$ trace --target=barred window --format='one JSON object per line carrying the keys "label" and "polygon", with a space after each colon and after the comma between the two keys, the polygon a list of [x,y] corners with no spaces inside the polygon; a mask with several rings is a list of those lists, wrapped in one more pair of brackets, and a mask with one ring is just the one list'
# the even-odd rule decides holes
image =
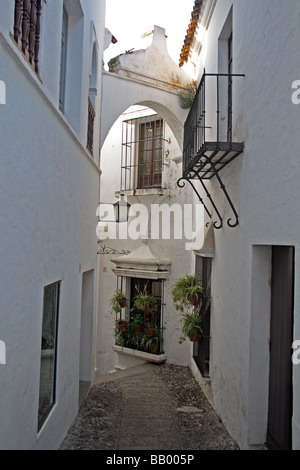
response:
{"label": "barred window", "polygon": [[122,137],[121,176],[121,190],[130,190],[152,188],[160,188],[162,185],[162,176],[164,161],[163,162],[164,146],[164,121],[157,115],[128,120],[123,122]]}
{"label": "barred window", "polygon": [[18,47],[22,52],[25,58],[36,73],[39,74],[39,61],[40,35],[41,31],[40,29],[41,21],[40,21],[42,9],[42,0],[15,0],[14,29],[14,40]]}

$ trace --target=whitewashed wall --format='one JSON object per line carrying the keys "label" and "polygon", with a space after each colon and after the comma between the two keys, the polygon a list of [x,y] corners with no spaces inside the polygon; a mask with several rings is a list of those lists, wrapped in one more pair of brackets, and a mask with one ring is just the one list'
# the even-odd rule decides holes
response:
{"label": "whitewashed wall", "polygon": [[[237,1],[218,0],[210,20],[207,33],[203,35],[203,49],[198,61],[199,78],[204,66],[208,74],[218,72],[219,55],[218,40],[231,8],[233,5],[233,72],[246,75],[234,93],[235,131],[236,140],[245,142],[245,152],[222,172],[222,178],[240,216],[240,225],[233,230],[224,225],[223,229],[215,232],[216,254],[213,262],[211,339],[211,385],[215,407],[232,435],[243,448],[264,444],[266,435],[267,419],[269,360],[268,346],[270,305],[269,301],[270,291],[269,283],[270,265],[269,246],[274,245],[295,245],[296,257],[294,323],[294,338],[299,339],[300,330],[298,281],[299,271],[300,217],[298,200],[299,164],[299,107],[292,103],[292,83],[300,77],[298,55],[300,6],[298,1],[285,2],[269,0]],[[293,377],[293,449],[300,449],[300,375],[299,366],[294,366]],[[212,186],[212,191],[225,219],[230,218],[230,210],[216,181]]]}
{"label": "whitewashed wall", "polygon": [[[158,257],[171,259],[170,274],[165,282],[164,333],[164,349],[168,362],[188,366],[190,362],[190,342],[179,345],[179,339],[182,335],[181,330],[180,317],[176,311],[170,293],[170,288],[174,281],[191,271],[192,252],[185,249],[186,239],[174,240],[173,235],[170,240],[153,240],[150,232],[148,242],[141,240],[105,240],[104,244],[118,250],[123,249],[133,251],[146,243]],[[99,322],[98,335],[97,368],[101,375],[111,370],[120,363],[117,354],[113,350],[114,341],[113,333],[115,321],[115,316],[110,314],[109,302],[117,286],[117,277],[111,270],[116,266],[110,261],[117,255],[101,255],[100,260]],[[164,194],[160,195],[158,190],[157,195],[153,189],[152,195],[145,189],[145,195],[128,196],[127,199],[130,204],[144,204],[150,217],[151,211],[151,204],[183,205],[189,202],[191,192],[177,188],[177,181],[181,176],[181,164],[173,160],[181,156],[181,150],[170,128],[166,123],[165,137],[167,142],[164,149],[166,166],[164,170],[163,179]],[[102,148],[101,155],[101,203],[117,202],[116,191],[120,191],[121,159],[122,121],[134,117],[140,117],[147,113],[142,106],[139,112],[133,113],[134,107],[125,112],[116,122],[112,128]]]}
{"label": "whitewashed wall", "polygon": [[[75,48],[68,50],[67,103],[65,116],[60,113],[58,103],[62,14],[63,1],[43,2],[40,56],[40,80],[32,73],[9,35],[13,32],[14,0],[9,0],[0,4],[0,79],[6,83],[6,105],[0,105],[1,199],[1,298],[0,302],[1,328],[1,340],[6,342],[7,364],[1,367],[0,394],[1,425],[0,436],[0,449],[56,449],[63,438],[76,415],[78,408],[81,316],[83,272],[94,272],[95,286],[94,311],[89,320],[96,323],[97,277],[96,209],[99,201],[99,144],[100,112],[96,114],[95,149],[94,162],[86,151],[87,119],[87,101],[89,90],[89,66],[91,47],[91,20],[99,49],[98,102],[101,98],[101,62],[104,38],[105,1],[93,0],[68,3],[74,14],[71,19],[79,28],[72,31]],[[61,280],[61,293],[59,313],[57,391],[56,403],[41,431],[37,432],[43,299],[44,286]],[[90,376],[92,376],[92,358],[90,358]]]}

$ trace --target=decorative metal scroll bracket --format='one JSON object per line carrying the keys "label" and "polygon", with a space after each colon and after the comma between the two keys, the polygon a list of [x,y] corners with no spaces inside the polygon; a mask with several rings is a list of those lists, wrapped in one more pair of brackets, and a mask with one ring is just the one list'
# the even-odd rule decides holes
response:
{"label": "decorative metal scroll bracket", "polygon": [[105,246],[103,243],[103,241],[98,241],[99,248],[97,254],[100,255],[116,255],[114,254],[121,255],[129,255],[131,252],[127,250],[123,250],[119,251],[113,248]]}
{"label": "decorative metal scroll bracket", "polygon": [[[223,227],[223,219],[215,203],[204,182],[204,180],[197,171],[192,169],[185,176],[178,180],[177,185],[181,188],[185,187],[186,181],[190,184],[200,201],[204,206],[206,212],[212,220],[212,216],[198,190],[197,190],[193,181],[198,179],[202,186],[218,218],[218,220],[213,223],[214,228],[218,230]],[[231,228],[236,228],[239,224],[239,216],[228,193],[224,184],[212,160],[207,155],[202,155],[200,163],[205,163],[210,165],[212,171],[216,177],[232,211],[234,215],[234,221],[231,217],[227,221],[227,225]]]}

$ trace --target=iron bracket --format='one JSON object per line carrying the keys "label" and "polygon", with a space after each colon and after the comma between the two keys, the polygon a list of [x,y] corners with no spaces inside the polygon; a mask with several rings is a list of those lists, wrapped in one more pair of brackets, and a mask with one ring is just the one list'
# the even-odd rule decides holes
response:
{"label": "iron bracket", "polygon": [[[196,168],[193,168],[185,172],[184,176],[178,180],[177,185],[181,188],[183,188],[187,182],[190,184],[200,201],[204,206],[206,212],[212,220],[212,215],[205,203],[198,190],[197,190],[193,181],[195,180],[199,180],[206,194],[206,196],[210,202],[216,214],[218,219],[213,224],[214,228],[218,230],[223,227],[223,219],[215,203],[204,182],[206,178],[202,178]],[[230,197],[215,165],[213,161],[208,155],[202,154],[198,164],[202,165],[209,166],[209,170],[217,179],[228,203],[234,215],[234,220],[232,217],[227,220],[227,225],[231,228],[236,228],[239,224],[239,216]]]}

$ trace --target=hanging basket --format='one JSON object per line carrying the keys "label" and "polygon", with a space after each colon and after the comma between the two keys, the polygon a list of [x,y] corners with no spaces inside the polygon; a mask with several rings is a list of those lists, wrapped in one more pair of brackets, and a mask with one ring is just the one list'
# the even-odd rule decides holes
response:
{"label": "hanging basket", "polygon": [[195,343],[199,341],[199,334],[193,334],[195,335],[190,335],[190,341]]}
{"label": "hanging basket", "polygon": [[194,306],[198,306],[200,304],[201,300],[201,293],[195,293],[197,294],[190,295],[189,294],[187,298],[190,303]]}
{"label": "hanging basket", "polygon": [[121,331],[124,331],[125,330],[127,326],[127,322],[126,321],[122,321],[122,320],[118,322],[118,326]]}
{"label": "hanging basket", "polygon": [[149,337],[153,337],[154,332],[154,328],[145,328],[145,332],[148,338]]}
{"label": "hanging basket", "polygon": [[119,300],[119,304],[121,308],[124,308],[126,305],[127,299],[125,296],[124,298]]}

